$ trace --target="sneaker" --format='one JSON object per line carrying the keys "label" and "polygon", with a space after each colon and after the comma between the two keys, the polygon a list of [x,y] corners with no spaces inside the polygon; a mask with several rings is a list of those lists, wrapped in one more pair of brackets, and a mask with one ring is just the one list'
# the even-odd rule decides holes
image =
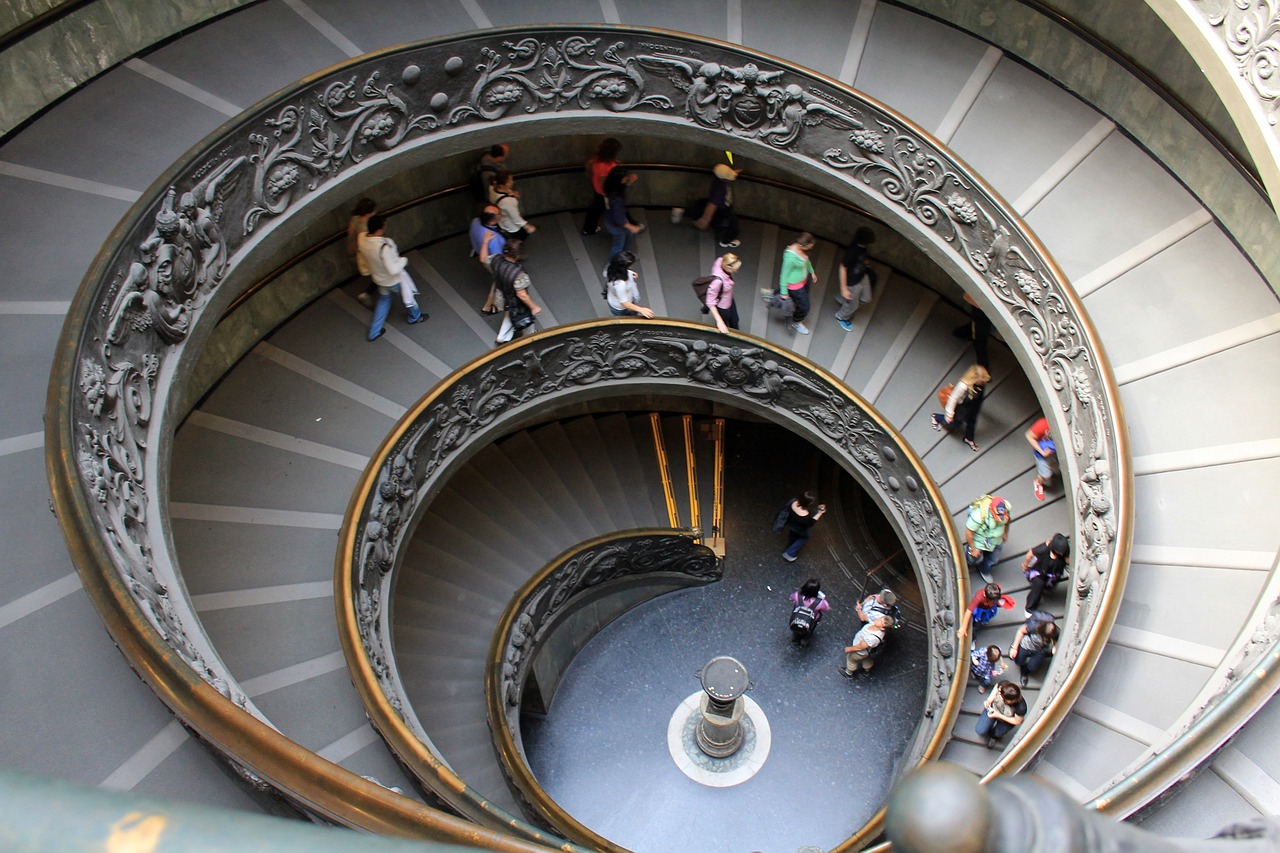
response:
{"label": "sneaker", "polygon": [[784,552],[782,557],[789,562],[795,562],[798,558],[797,556],[788,554]]}
{"label": "sneaker", "polygon": [[1033,484],[1033,491],[1037,500],[1043,501],[1045,497],[1045,492],[1043,484],[1037,479]]}
{"label": "sneaker", "polygon": [[414,325],[419,323],[424,322],[429,318],[429,313],[423,312],[416,318],[406,320],[408,325]]}
{"label": "sneaker", "polygon": [[840,326],[843,330],[847,332],[852,332],[853,328],[851,321],[843,319],[836,317],[837,321]]}
{"label": "sneaker", "polygon": [[637,236],[646,232],[647,230],[647,224],[642,223],[637,226],[637,230],[633,233]]}
{"label": "sneaker", "polygon": [[386,328],[384,327],[375,335],[366,339],[370,342],[375,341],[386,334]]}
{"label": "sneaker", "polygon": [[741,240],[735,239],[730,241],[724,242],[719,242],[719,247],[725,249],[738,248],[741,244]]}
{"label": "sneaker", "polygon": [[841,675],[848,679],[852,679],[854,677],[854,673],[848,670],[844,667],[838,665],[837,668]]}
{"label": "sneaker", "polygon": [[373,309],[376,305],[376,300],[373,295],[366,291],[363,291],[356,296],[357,301],[366,308]]}
{"label": "sneaker", "polygon": [[993,577],[989,571],[984,570],[980,570],[980,574],[985,584],[989,584],[994,583]]}
{"label": "sneaker", "polygon": [[796,322],[789,325],[790,330],[797,334],[804,335],[809,335],[811,330],[801,322]]}
{"label": "sneaker", "polygon": [[591,236],[600,233],[601,229],[600,227],[596,227],[596,228],[592,230],[588,230],[584,229],[580,232],[584,236]]}
{"label": "sneaker", "polygon": [[671,211],[670,220],[672,224],[679,224],[682,220],[685,212],[683,208],[673,207]]}

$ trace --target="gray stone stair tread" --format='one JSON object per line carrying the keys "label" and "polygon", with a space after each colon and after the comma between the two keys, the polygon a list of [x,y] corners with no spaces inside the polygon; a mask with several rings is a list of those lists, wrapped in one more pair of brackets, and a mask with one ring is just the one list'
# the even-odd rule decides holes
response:
{"label": "gray stone stair tread", "polygon": [[619,496],[609,493],[610,477],[603,473],[597,478],[597,473],[609,468],[610,464],[607,456],[593,457],[586,455],[589,448],[578,444],[570,437],[561,423],[553,422],[531,429],[529,439],[538,446],[574,498],[575,503],[589,519],[595,534],[610,532],[627,527],[627,516],[624,510],[614,508],[620,503]]}
{"label": "gray stone stair tread", "polygon": [[[450,479],[450,490],[456,505],[453,516],[443,512],[444,506],[439,507],[443,517],[485,517],[498,520],[505,531],[522,545],[540,554],[554,552],[559,543],[547,536],[542,526],[536,524],[517,499],[513,497],[508,488],[495,486],[472,464],[468,464]],[[495,455],[505,463],[505,457],[490,447],[480,452]]]}
{"label": "gray stone stair tread", "polygon": [[538,554],[545,554],[544,561],[565,548],[573,534],[559,522],[559,512],[548,500],[552,497],[542,489],[533,472],[504,453],[498,445],[493,445],[470,460],[469,464],[481,474],[490,486],[503,492],[525,520],[538,528],[540,532]]}
{"label": "gray stone stair tread", "polygon": [[1060,182],[1024,217],[1068,277],[1073,280],[1091,272],[1197,211],[1199,204],[1169,173],[1148,157],[1123,133],[1112,133]]}
{"label": "gray stone stair tread", "polygon": [[[966,33],[898,7],[878,6],[853,86],[893,106],[925,128],[936,129],[953,105],[987,47]],[[929,63],[905,61],[908,56],[929,57]]]}
{"label": "gray stone stair tread", "polygon": [[509,465],[519,465],[527,476],[538,484],[537,488],[554,511],[542,521],[553,535],[559,530],[565,534],[565,547],[590,538],[596,533],[597,526],[588,515],[573,490],[568,486],[553,462],[544,456],[541,450],[525,431],[512,435],[500,442],[499,447],[507,457]]}
{"label": "gray stone stair tread", "polygon": [[1138,825],[1143,829],[1162,837],[1210,838],[1232,823],[1245,822],[1271,815],[1260,810],[1246,799],[1237,788],[1211,770],[1199,774],[1150,813],[1145,815]]}
{"label": "gray stone stair tread", "polygon": [[1071,147],[1086,136],[1100,120],[1099,113],[1055,83],[1015,60],[1005,57],[1000,60],[949,142],[950,147],[1013,204],[1055,165]]}
{"label": "gray stone stair tread", "polygon": [[665,518],[658,512],[655,501],[656,471],[651,452],[646,452],[637,445],[635,436],[628,423],[628,414],[611,414],[598,417],[594,420],[594,425],[611,455],[616,473],[621,482],[628,485],[624,491],[636,527],[665,526]]}
{"label": "gray stone stair tread", "polygon": [[173,443],[171,488],[170,497],[173,501],[241,507],[342,514],[349,495],[361,473],[355,469],[194,426],[186,425],[180,429]]}
{"label": "gray stone stair tread", "polygon": [[[468,535],[464,530],[437,519],[432,519],[430,526],[438,536],[426,536],[427,526],[419,526],[419,533],[412,541],[414,548],[406,558],[406,567],[421,574],[432,583],[445,584],[480,595],[497,598],[509,595],[516,585],[511,578],[522,574],[520,557],[497,552],[482,539]],[[414,566],[408,565],[411,558]]]}
{"label": "gray stone stair tread", "polygon": [[620,529],[636,527],[638,523],[631,510],[627,495],[629,488],[623,484],[627,482],[620,474],[615,459],[615,449],[606,443],[597,426],[597,417],[580,417],[563,423],[562,428],[567,439],[578,452],[576,459],[588,469],[588,473],[609,515]]}
{"label": "gray stone stair tread", "polygon": [[365,456],[371,455],[394,425],[394,419],[324,386],[301,377],[296,373],[250,350],[200,405],[198,411]]}
{"label": "gray stone stair tread", "polygon": [[1045,760],[1081,786],[1084,790],[1095,791],[1109,782],[1112,776],[1127,766],[1143,752],[1144,745],[1127,736],[1075,713],[1070,713],[1059,728],[1054,740],[1045,752]]}
{"label": "gray stone stair tread", "polygon": [[[371,313],[352,298],[343,293],[317,300],[272,334],[267,342],[299,358],[408,408],[438,380],[399,350],[389,345],[386,338],[370,343],[366,339]],[[393,313],[389,325],[404,330],[402,314]],[[338,306],[342,300],[359,311],[354,315]]]}
{"label": "gray stone stair tread", "polygon": [[998,756],[998,751],[986,749],[983,745],[953,737],[945,746],[941,756],[942,760],[958,765],[967,769],[978,775],[986,774]]}
{"label": "gray stone stair tread", "polygon": [[[700,232],[686,221],[673,226],[662,210],[646,211],[648,228],[646,234],[657,262],[656,270],[647,263],[646,255],[641,253],[640,273],[642,304],[652,305],[654,282],[660,283],[665,311],[662,316],[693,322],[711,322],[700,311],[691,283],[695,279],[709,274],[714,258],[728,250],[717,249],[711,232]],[[692,175],[683,179],[688,186],[688,202],[704,197],[710,181],[710,171],[705,175]],[[735,293],[741,314],[747,293]],[[748,241],[748,228],[743,227],[743,239]]]}
{"label": "gray stone stair tread", "polygon": [[[496,550],[514,558],[513,566],[521,566],[526,556],[536,554],[530,543],[529,528],[534,527],[517,511],[502,505],[485,505],[476,499],[468,499],[468,494],[447,487],[433,500],[429,512],[431,518],[446,521],[453,530],[469,530],[476,538],[488,543]],[[420,527],[421,535],[428,543],[438,534],[434,530]],[[443,545],[450,534],[446,532]]]}
{"label": "gray stone stair tread", "polygon": [[1084,693],[1095,701],[1163,730],[1172,725],[1204,686],[1212,671],[1209,667],[1153,652],[1125,646],[1113,639],[1107,645]]}
{"label": "gray stone stair tread", "polygon": [[[1276,364],[1280,364],[1280,335],[1272,335],[1152,376],[1131,382],[1122,387],[1121,395],[1126,411],[1156,412],[1154,417],[1143,418],[1139,424],[1130,423],[1131,450],[1136,457],[1152,454],[1274,439],[1276,421],[1280,414],[1280,404],[1272,395],[1258,392],[1258,383],[1268,381]],[[1170,403],[1185,393],[1187,388],[1196,388],[1196,416],[1192,418],[1160,417]]]}
{"label": "gray stone stair tread", "polygon": [[[1274,293],[1216,223],[1210,223],[1085,297],[1085,306],[1107,347],[1107,353],[1113,365],[1121,368],[1134,361],[1274,315],[1278,308]],[[1212,282],[1212,292],[1206,292],[1206,283]]]}
{"label": "gray stone stair tread", "polygon": [[183,35],[180,43],[170,43],[149,53],[145,60],[176,77],[245,109],[278,89],[319,69],[346,59],[346,55],[315,27],[284,4],[261,4],[239,10],[235,14],[220,17]]}
{"label": "gray stone stair tread", "polygon": [[[351,684],[350,677],[345,668],[341,668],[255,697],[255,705],[276,725],[289,732],[289,737],[305,748],[317,752],[329,746],[348,734],[368,724],[364,706]],[[323,708],[323,713],[317,713],[317,708]]]}
{"label": "gray stone stair tread", "polygon": [[926,408],[931,414],[935,405],[939,365],[957,364],[971,344],[967,341],[952,337],[950,332],[966,319],[956,308],[940,300],[935,306],[904,357],[897,366],[890,381],[875,402],[876,409],[894,425],[900,427]]}
{"label": "gray stone stair tread", "polygon": [[[868,382],[881,366],[887,350],[897,338],[925,292],[919,284],[904,276],[895,275],[887,282],[881,282],[882,291],[877,298],[870,324],[862,334],[854,359],[842,378],[855,391],[863,394]],[[815,303],[814,309],[831,316],[835,309],[834,295],[838,292],[838,280],[820,306]],[[845,334],[829,316],[833,330],[830,341],[838,345],[844,343]],[[833,336],[839,332],[839,339]]]}
{"label": "gray stone stair tread", "polygon": [[[4,297],[13,300],[71,300],[100,247],[129,207],[127,201],[88,194],[46,184],[0,175],[0,198],[12,221],[6,221],[0,231],[0,253],[13,268],[23,270],[23,275],[10,276],[5,283]],[[61,327],[62,316],[52,315],[47,317],[19,316],[6,318],[5,326],[21,322],[31,332],[42,331],[39,341],[49,343],[44,347],[29,346],[24,349],[20,362],[6,359],[6,363],[21,363],[40,378],[47,378],[52,356],[52,345]],[[50,251],[47,242],[29,239],[31,234],[76,234],[78,239],[60,241],[56,251]],[[0,149],[0,159],[5,159],[4,149]]]}
{"label": "gray stone stair tread", "polygon": [[[1135,544],[1204,549],[1249,550],[1273,554],[1276,550],[1274,516],[1280,472],[1280,457],[1224,465],[1139,475],[1134,477]],[[1206,524],[1205,506],[1232,506],[1230,513],[1218,513],[1212,524]],[[1271,560],[1264,560],[1268,569]]]}
{"label": "gray stone stair tread", "polygon": [[[127,67],[117,67],[102,74],[58,103],[57,107],[35,118],[22,132],[6,139],[0,157],[4,161],[129,190],[144,191],[168,166],[183,155],[191,145],[226,121],[226,116]],[[78,284],[87,265],[70,281]],[[83,191],[76,196],[86,201],[93,196]],[[121,214],[126,204],[115,202]],[[90,247],[97,250],[100,240]]]}
{"label": "gray stone stair tread", "polygon": [[[233,676],[242,681],[275,672],[309,660],[339,651],[340,644],[333,618],[333,602],[327,599],[308,599],[300,601],[282,602],[270,606],[272,619],[264,619],[257,608],[246,607],[209,611],[201,614],[201,623]],[[287,620],[291,630],[277,635],[278,620]]]}
{"label": "gray stone stair tread", "polygon": [[369,51],[384,46],[474,29],[476,24],[462,5],[445,4],[431,10],[431,14],[422,14],[422,8],[411,0],[383,0],[379,14],[352,14],[352,8],[343,0],[308,0],[307,4],[326,21],[340,28],[343,35],[354,43],[360,50]]}

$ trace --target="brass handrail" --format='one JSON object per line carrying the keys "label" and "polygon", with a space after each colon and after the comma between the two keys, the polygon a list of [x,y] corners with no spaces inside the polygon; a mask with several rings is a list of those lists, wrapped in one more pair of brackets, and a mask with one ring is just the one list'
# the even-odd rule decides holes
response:
{"label": "brass handrail", "polygon": [[[1055,428],[1080,427],[1092,446],[1076,450],[1086,463],[1100,454],[1113,468],[1079,470],[1075,452],[1062,460],[1079,509],[1090,523],[1116,522],[1114,535],[1077,534],[1077,587],[1097,597],[1099,573],[1112,573],[1114,582],[1082,611],[1105,630],[1113,620],[1131,537],[1131,477],[1123,416],[1104,354],[1082,307],[1047,253],[997,195],[912,123],[834,80],[736,45],[638,29],[602,27],[516,27],[389,50],[346,63],[272,97],[198,146],[171,168],[131,210],[95,262],[68,315],[50,384],[46,452],[51,478],[63,485],[63,524],[79,526],[68,538],[94,540],[92,554],[73,548],[81,572],[113,574],[138,620],[172,618],[147,596],[166,598],[171,578],[151,578],[150,544],[166,542],[162,453],[172,428],[164,421],[189,339],[193,353],[229,296],[216,291],[226,272],[253,247],[283,243],[290,214],[306,207],[309,192],[346,176],[354,161],[366,168],[390,157],[403,138],[420,145],[441,123],[425,88],[401,89],[370,101],[358,116],[333,114],[350,139],[374,138],[386,147],[362,149],[360,158],[329,150],[306,152],[299,123],[309,110],[322,117],[346,101],[335,96],[356,80],[412,79],[423,67],[444,68],[458,52],[486,56],[488,64],[460,70],[448,85],[455,101],[450,135],[467,125],[494,129],[494,119],[484,87],[509,59],[503,44],[514,38],[535,56],[551,47],[538,39],[619,40],[590,61],[633,88],[631,101],[567,105],[558,95],[540,103],[545,116],[595,108],[615,124],[631,111],[642,127],[646,111],[675,137],[719,141],[728,130],[738,143],[843,191],[864,191],[869,207],[918,229],[919,240],[959,276],[1018,342],[1014,347],[1048,396],[1052,387],[1063,405],[1086,404],[1078,422],[1054,412]],[[751,69],[795,82],[776,87],[779,97],[797,99],[822,122],[792,121],[793,112],[778,113],[765,128],[743,125],[737,112],[720,113],[714,130],[688,105],[683,120],[672,119],[690,91],[650,65],[683,69],[701,84],[742,64],[743,80]],[[209,275],[176,282],[193,293],[157,284],[168,271],[155,248],[199,238],[212,245],[185,246]],[[1104,641],[1093,635],[1060,685],[1054,702],[1072,703]],[[1005,756],[1002,770],[1024,765],[1049,733],[1031,725]],[[1066,317],[1082,333],[1084,358],[1047,363],[1063,332]],[[212,653],[183,642],[184,659],[216,682],[225,671]],[[224,214],[243,223],[243,231],[212,229],[195,218]],[[209,740],[233,756],[242,732],[230,726]],[[299,158],[324,159],[314,167],[314,184],[298,183]],[[941,702],[944,715],[959,709],[956,689]],[[175,567],[171,553],[157,552],[164,570]],[[627,46],[631,37],[645,40],[637,53]],[[692,64],[672,46],[701,57]],[[894,148],[899,137],[910,141],[909,151]],[[1096,485],[1098,500],[1080,506]],[[105,373],[119,369],[133,385]],[[387,120],[399,135],[385,138]],[[1067,668],[1060,658],[1051,678]],[[565,61],[558,50],[545,61]]]}
{"label": "brass handrail", "polygon": [[[371,569],[369,526],[376,518],[385,493],[381,487],[394,479],[403,495],[406,483],[413,482],[408,507],[399,509],[400,518],[412,517],[423,505],[431,477],[405,479],[422,463],[437,471],[452,464],[449,453],[466,453],[468,433],[454,434],[439,403],[449,399],[467,399],[486,409],[484,440],[500,425],[499,414],[476,399],[475,388],[510,399],[494,379],[511,371],[531,353],[562,353],[568,362],[541,363],[538,369],[551,375],[578,376],[573,352],[593,363],[599,352],[581,352],[586,339],[600,347],[611,334],[632,364],[653,360],[652,370],[671,381],[690,366],[674,352],[705,340],[718,351],[743,350],[761,369],[767,360],[797,374],[777,386],[832,403],[836,393],[858,408],[865,423],[847,436],[847,447],[805,418],[791,417],[791,425],[851,464],[846,470],[907,505],[885,510],[897,527],[918,516],[923,528],[899,532],[917,543],[913,549],[919,572],[926,559],[942,574],[921,580],[923,590],[940,583],[947,593],[929,627],[931,663],[944,683],[921,721],[916,743],[907,749],[917,765],[938,757],[958,714],[967,672],[967,656],[955,653],[954,623],[949,621],[968,594],[960,537],[946,519],[941,493],[916,454],[882,416],[821,367],[797,361],[792,353],[751,335],[735,332],[726,338],[700,324],[656,319],[639,324],[625,319],[607,319],[555,327],[478,356],[424,396],[402,418],[373,455],[355,490],[343,521],[335,570],[335,597],[339,610],[339,632],[355,685],[372,723],[403,762],[454,808],[490,825],[505,816],[489,801],[468,787],[420,735],[389,656],[389,593],[395,577],[380,575],[397,562],[398,545],[408,533],[378,534],[379,547],[390,548]],[[448,455],[431,454],[425,462],[406,459],[407,448],[436,447],[430,436],[435,429],[451,434]],[[763,405],[745,396],[735,397],[736,386],[709,384],[704,377],[698,391],[746,407]],[[880,812],[840,849],[878,835]],[[633,375],[631,367],[616,382],[637,381],[654,394],[648,374]],[[533,401],[523,398],[510,416],[521,423]],[[640,346],[634,336],[658,335],[658,346]],[[602,391],[588,383],[578,390],[592,399],[600,399]],[[757,413],[782,417],[783,410],[764,406]],[[838,422],[856,423],[838,409],[830,413]],[[854,462],[863,462],[877,472],[874,481]],[[900,466],[891,478],[879,472],[888,465]],[[879,463],[865,461],[871,443]],[[903,466],[913,472],[910,483],[903,482]],[[376,657],[384,673],[375,672],[370,659]],[[859,430],[874,429],[874,439]]]}
{"label": "brass handrail", "polygon": [[[502,690],[503,670],[508,639],[530,598],[570,561],[579,555],[611,543],[678,536],[694,539],[694,531],[654,528],[604,534],[566,550],[529,578],[512,597],[495,629],[490,648],[485,690],[489,720],[499,761],[507,778],[519,796],[567,837],[598,851],[624,851],[624,849],[580,823],[550,796],[533,775],[510,724]],[[536,654],[537,646],[525,650],[529,658]],[[532,644],[539,638],[531,637],[525,642]]]}

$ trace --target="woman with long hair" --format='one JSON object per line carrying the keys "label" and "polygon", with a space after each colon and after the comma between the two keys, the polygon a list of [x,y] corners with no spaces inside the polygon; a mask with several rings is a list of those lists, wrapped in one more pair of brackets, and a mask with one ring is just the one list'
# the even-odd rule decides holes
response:
{"label": "woman with long hair", "polygon": [[637,273],[631,268],[636,260],[635,254],[625,250],[610,260],[605,272],[606,282],[606,299],[613,316],[641,316],[650,320],[654,315],[652,310],[638,304],[639,297],[638,278]]}
{"label": "woman with long hair", "polygon": [[976,423],[983,399],[985,385],[991,378],[987,369],[978,363],[968,368],[953,388],[947,400],[945,412],[932,414],[932,426],[935,431],[945,430],[952,433],[957,427],[963,429],[964,443],[975,452],[979,450],[975,440]]}
{"label": "woman with long hair", "polygon": [[809,254],[816,244],[815,238],[808,231],[796,235],[784,251],[779,280],[779,297],[784,302],[789,300],[792,305],[792,315],[787,327],[794,333],[806,335],[810,334],[810,330],[803,322],[810,310],[810,287],[818,282]]}
{"label": "woman with long hair", "polygon": [[987,699],[975,727],[976,734],[986,738],[985,746],[991,749],[1007,734],[1022,722],[1027,712],[1027,705],[1019,687],[1011,682],[1004,681],[998,687]]}
{"label": "woman with long hair", "polygon": [[813,525],[822,517],[826,510],[826,506],[817,502],[816,491],[808,490],[802,495],[792,500],[789,505],[785,525],[788,535],[788,545],[782,556],[789,562],[794,562],[805,543],[811,538]]}

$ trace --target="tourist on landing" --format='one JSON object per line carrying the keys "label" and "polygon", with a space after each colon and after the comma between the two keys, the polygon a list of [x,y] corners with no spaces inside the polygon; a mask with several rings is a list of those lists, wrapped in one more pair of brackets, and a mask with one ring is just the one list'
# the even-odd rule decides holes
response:
{"label": "tourist on landing", "polygon": [[713,175],[708,194],[699,216],[692,224],[700,230],[712,229],[715,234],[719,247],[723,249],[737,248],[741,244],[738,238],[739,228],[737,215],[732,211],[733,195],[732,185],[741,171],[727,164],[718,164],[714,167]]}
{"label": "tourist on landing", "polygon": [[613,316],[640,316],[650,320],[654,315],[653,311],[638,304],[639,298],[638,275],[631,267],[636,261],[635,255],[628,251],[623,251],[610,261],[605,271],[606,285],[606,299]]}
{"label": "tourist on landing", "polygon": [[492,269],[492,260],[501,255],[506,239],[499,231],[497,225],[500,210],[494,205],[486,205],[478,217],[472,220],[469,231],[472,254],[481,263],[490,282],[487,296],[482,306],[481,313],[488,315],[497,314],[499,310],[495,303],[495,287]]}
{"label": "tourist on landing", "polygon": [[885,644],[888,632],[895,622],[891,616],[881,616],[863,626],[854,636],[849,645],[845,647],[846,661],[844,667],[838,667],[841,674],[851,679],[859,671],[866,677],[874,666],[873,654]]}
{"label": "tourist on landing", "polygon": [[993,583],[992,569],[999,557],[1003,544],[1008,538],[1011,519],[1011,506],[1007,500],[997,496],[985,495],[971,503],[965,527],[966,555],[969,568],[978,571],[985,583]]}
{"label": "tourist on landing", "polygon": [[492,261],[497,286],[502,295],[506,313],[494,344],[500,345],[508,342],[534,325],[534,317],[543,310],[533,300],[528,291],[530,278],[518,262],[518,245],[509,241],[503,248],[503,253]]}
{"label": "tourist on landing", "polygon": [[420,311],[415,296],[417,289],[406,270],[408,260],[400,255],[394,241],[385,236],[385,217],[375,213],[368,219],[368,232],[358,236],[358,251],[368,266],[373,283],[377,286],[379,294],[367,339],[371,342],[385,334],[384,325],[389,313],[393,293],[399,293],[406,308],[408,324],[412,325],[427,320],[428,315]]}
{"label": "tourist on landing", "polygon": [[787,508],[787,517],[784,525],[789,537],[787,547],[782,557],[789,562],[794,562],[805,543],[811,538],[813,525],[822,517],[826,510],[825,504],[818,504],[815,491],[809,490],[799,497],[792,500]]}
{"label": "tourist on landing", "polygon": [[520,205],[521,193],[515,189],[515,176],[505,169],[500,169],[492,176],[489,192],[489,202],[499,209],[498,229],[508,241],[526,239],[538,229],[526,220],[521,213]]}
{"label": "tourist on landing", "polygon": [[816,244],[815,238],[806,231],[796,236],[784,251],[779,279],[778,296],[785,316],[787,306],[791,308],[788,329],[795,333],[807,335],[811,332],[803,322],[810,310],[810,287],[818,282],[809,254]]}
{"label": "tourist on landing", "polygon": [[1007,734],[1022,722],[1027,712],[1027,705],[1018,686],[1008,681],[1001,683],[986,701],[975,727],[976,734],[986,738],[985,746],[989,749],[994,747]]}
{"label": "tourist on landing", "polygon": [[644,226],[631,223],[627,210],[625,194],[628,187],[637,180],[638,176],[628,172],[620,165],[615,165],[604,181],[605,207],[604,225],[613,238],[609,256],[610,262],[626,249],[631,236],[640,234],[645,230]]}
{"label": "tourist on landing", "polygon": [[359,284],[361,290],[356,299],[364,306],[372,309],[376,303],[377,290],[370,277],[370,270],[367,263],[358,251],[360,235],[368,233],[368,220],[377,210],[377,203],[371,198],[360,198],[356,204],[349,220],[347,232],[347,251],[354,259],[360,279]]}
{"label": "tourist on landing", "polygon": [[1058,461],[1056,451],[1056,444],[1050,433],[1047,418],[1041,417],[1032,424],[1024,435],[1032,449],[1037,475],[1033,484],[1033,492],[1038,500],[1044,500],[1045,490],[1054,480],[1058,472]]}
{"label": "tourist on landing", "polygon": [[812,636],[823,615],[830,607],[825,595],[820,589],[820,578],[809,578],[798,591],[791,593],[790,600],[793,605],[789,626],[794,640],[804,646],[808,646]]}
{"label": "tourist on landing", "polygon": [[600,232],[599,220],[605,209],[605,196],[604,181],[614,167],[618,165],[618,157],[622,144],[615,138],[607,138],[601,142],[596,151],[586,164],[586,171],[594,194],[585,216],[581,234],[589,236]]}
{"label": "tourist on landing", "polygon": [[1019,667],[1021,675],[1020,682],[1023,687],[1027,685],[1029,676],[1038,672],[1052,655],[1056,653],[1056,645],[1059,635],[1059,630],[1051,614],[1036,610],[1019,629],[1009,649],[1009,655]]}
{"label": "tourist on landing", "polygon": [[730,329],[739,330],[739,313],[734,299],[735,275],[742,265],[741,260],[734,253],[727,253],[714,262],[710,276],[712,280],[707,289],[705,305],[713,319],[719,332],[726,333]]}
{"label": "tourist on landing", "polygon": [[861,623],[869,623],[886,616],[892,618],[896,621],[897,603],[897,595],[888,588],[884,588],[878,592],[868,596],[855,604],[856,614]]}
{"label": "tourist on landing", "polygon": [[1043,592],[1051,589],[1066,576],[1069,570],[1070,542],[1064,534],[1054,534],[1050,539],[1031,548],[1025,556],[1022,565],[1024,575],[1029,583],[1029,588],[1025,608],[1027,618],[1039,608]]}
{"label": "tourist on landing", "polygon": [[840,306],[834,317],[845,332],[852,331],[852,317],[861,305],[871,302],[873,295],[873,287],[876,281],[876,273],[867,266],[868,248],[875,240],[875,233],[869,228],[863,227],[856,230],[853,240],[845,253],[839,268],[839,293],[837,297]]}
{"label": "tourist on landing", "polygon": [[974,364],[967,369],[958,382],[954,384],[945,404],[945,412],[932,414],[932,425],[935,432],[944,429],[951,433],[958,427],[963,430],[964,442],[974,452],[980,450],[975,442],[976,424],[983,400],[985,384],[990,381],[990,375],[986,368],[978,364]]}
{"label": "tourist on landing", "polygon": [[996,645],[990,645],[985,648],[974,649],[971,653],[971,664],[970,675],[979,683],[978,692],[983,695],[991,686],[995,680],[1007,670],[1007,663],[1004,658],[1001,649]]}

